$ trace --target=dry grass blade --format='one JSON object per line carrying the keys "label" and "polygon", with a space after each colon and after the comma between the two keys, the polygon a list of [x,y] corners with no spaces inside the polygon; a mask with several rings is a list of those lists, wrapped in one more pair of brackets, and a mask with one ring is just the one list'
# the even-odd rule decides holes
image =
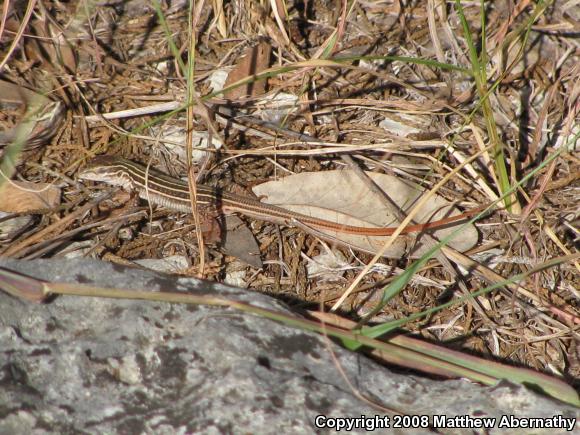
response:
{"label": "dry grass blade", "polygon": [[289,45],[290,41],[284,25],[284,20],[287,16],[286,8],[282,0],[270,0],[270,4],[280,33],[283,37],[285,42]]}
{"label": "dry grass blade", "polygon": [[[19,26],[18,31],[15,36],[10,47],[4,57],[0,62],[0,72],[3,70],[16,48],[22,37],[26,29],[33,12],[36,4],[36,0],[31,0],[27,2],[27,8],[25,12],[24,16]],[[10,5],[10,1],[5,1],[3,7],[4,11],[2,21],[2,27],[4,27],[5,20],[8,16],[8,12]],[[0,36],[2,36],[1,32]]]}
{"label": "dry grass blade", "polygon": [[27,247],[39,242],[52,233],[61,230],[61,231],[74,221],[80,218],[93,207],[111,194],[106,194],[88,203],[72,212],[65,217],[41,230],[24,240],[10,246],[0,253],[4,256],[18,258],[20,251]]}
{"label": "dry grass blade", "polygon": [[223,0],[213,0],[214,6],[213,5],[215,17],[213,23],[216,24],[221,36],[226,39],[228,35],[226,21],[224,13],[224,7]]}
{"label": "dry grass blade", "polygon": [[15,297],[33,302],[42,302],[47,298],[47,294],[45,284],[38,280],[14,272],[4,268],[0,268],[0,289],[10,294]]}

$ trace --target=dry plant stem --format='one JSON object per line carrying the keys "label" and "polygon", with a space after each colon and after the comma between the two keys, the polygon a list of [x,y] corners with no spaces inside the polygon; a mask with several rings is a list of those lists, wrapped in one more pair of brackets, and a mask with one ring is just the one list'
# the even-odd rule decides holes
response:
{"label": "dry plant stem", "polygon": [[341,14],[337,21],[338,21],[337,26],[330,35],[320,46],[317,50],[310,58],[315,61],[318,59],[327,59],[337,50],[338,44],[343,35],[347,20],[355,8],[357,1],[355,0],[351,2],[350,8],[348,8],[348,0],[341,0]]}
{"label": "dry plant stem", "polygon": [[446,62],[445,54],[444,54],[439,37],[439,33],[437,27],[435,16],[435,0],[428,0],[427,10],[428,16],[428,20],[429,32],[432,40],[436,55],[438,61],[442,63]]}
{"label": "dry plant stem", "polygon": [[[546,190],[551,179],[556,166],[556,161],[553,161],[550,165],[546,174],[543,178],[539,189],[527,206],[526,206],[522,215],[522,221],[521,225],[522,229],[527,236],[528,230],[524,223],[531,213],[533,211],[542,226],[544,231],[561,250],[564,254],[568,255],[572,254],[568,248],[562,243],[556,234],[549,225],[545,224],[542,214],[535,206],[539,201]],[[576,261],[573,262],[578,272],[580,272],[580,263]],[[527,198],[526,192],[522,191],[522,194]],[[529,240],[528,243],[532,243]]]}
{"label": "dry plant stem", "polygon": [[[115,235],[123,225],[133,221],[138,221],[147,216],[145,212],[128,213],[120,216],[116,216],[100,221],[81,226],[63,233],[52,239],[46,240],[24,251],[20,258],[27,260],[38,258],[44,254],[54,249],[78,234],[93,228],[111,224],[115,224],[108,232],[107,236],[83,255],[87,257],[102,244]],[[55,255],[56,257],[60,256],[60,253]],[[32,251],[29,255],[28,251]]]}
{"label": "dry plant stem", "polygon": [[88,116],[83,116],[87,123],[103,122],[109,120],[121,119],[125,118],[156,114],[162,112],[167,112],[180,109],[183,105],[183,103],[178,101],[169,101],[171,102],[157,103],[152,105],[130,109],[123,110],[106,113],[96,113],[89,104],[90,109],[96,114]]}
{"label": "dry plant stem", "polygon": [[[229,123],[235,123],[238,130],[250,133],[258,137],[269,140],[276,140],[275,136],[253,127],[247,124],[259,126],[274,131],[298,142],[284,144],[284,146],[318,144],[325,146],[325,149],[303,150],[262,149],[257,151],[247,150],[225,150],[224,153],[237,156],[248,155],[284,155],[305,156],[340,153],[382,149],[391,150],[395,148],[393,144],[347,145],[323,141],[306,134],[299,133],[270,122],[261,120],[245,114],[239,114],[230,108],[224,106],[219,106],[215,104],[209,106],[216,112],[217,120],[228,128]],[[126,111],[114,112],[97,116],[88,116],[87,121],[98,121],[102,119],[114,119],[164,111],[176,110],[184,106],[176,101],[137,109]],[[132,138],[150,140],[150,137],[124,131],[110,124],[110,127],[122,134],[130,134]],[[420,149],[442,147],[441,141],[422,141]],[[194,112],[203,118],[202,110]],[[203,149],[210,152],[211,150]]]}
{"label": "dry plant stem", "polygon": [[339,44],[342,40],[344,36],[345,30],[347,23],[347,15],[351,15],[350,14],[355,6],[356,0],[353,1],[350,9],[347,8],[348,4],[348,0],[342,0],[341,16],[338,21],[336,32],[336,41],[333,45],[332,52],[328,53],[328,57],[337,52]]}
{"label": "dry plant stem", "polygon": [[[556,167],[556,160],[551,162],[545,175],[544,176],[539,188],[532,199],[524,209],[521,215],[521,221],[519,225],[520,229],[533,256],[534,264],[537,264],[537,252],[534,241],[531,234],[530,227],[526,225],[526,221],[544,194],[548,182],[551,178]],[[535,285],[537,291],[539,287],[539,281],[540,275],[535,275]]]}
{"label": "dry plant stem", "polygon": [[217,28],[223,39],[227,38],[227,27],[223,7],[223,0],[213,0],[214,19],[212,22],[208,31],[208,34],[211,34],[213,26],[217,25]]}
{"label": "dry plant stem", "polygon": [[555,96],[557,91],[560,84],[561,77],[559,77],[550,88],[547,96],[544,102],[538,117],[538,119],[534,133],[532,142],[530,143],[528,152],[528,156],[531,162],[535,161],[537,157],[539,145],[542,137],[543,125],[545,121],[548,114],[548,111]]}
{"label": "dry plant stem", "polygon": [[[296,140],[303,143],[326,144],[326,142],[320,139],[305,133],[300,133],[280,126],[274,123],[254,118],[251,118],[251,122],[262,127],[269,129],[288,138]],[[217,113],[230,118],[235,122],[236,118],[240,122],[236,116],[236,112],[227,107],[221,106],[216,106]],[[352,148],[346,147],[342,150],[346,152],[354,150]],[[272,150],[272,154],[276,155],[281,150]],[[249,118],[246,114],[244,117]],[[365,149],[369,149],[366,146]]]}
{"label": "dry plant stem", "polygon": [[[104,237],[99,240],[85,253],[84,252],[84,257],[90,257],[98,248],[102,246],[106,243],[114,238],[118,233],[126,221],[122,221],[114,224]],[[56,257],[62,257],[62,252],[58,254],[57,253]]]}
{"label": "dry plant stem", "polygon": [[[321,141],[309,135],[296,132],[292,130],[282,127],[275,123],[259,119],[246,114],[239,114],[234,110],[223,105],[218,105],[217,103],[213,105],[213,107],[217,114],[228,119],[229,121],[246,126],[243,121],[245,119],[249,121],[249,123],[268,129],[285,136],[299,141],[306,142],[312,141],[314,142]],[[275,136],[270,135],[271,138],[275,139]],[[260,131],[260,133],[264,133]]]}
{"label": "dry plant stem", "polygon": [[[202,278],[204,276],[205,262],[205,250],[202,231],[201,226],[201,222],[198,209],[197,190],[195,181],[195,172],[193,166],[189,166],[188,175],[189,191],[190,195],[191,209],[194,220],[197,240],[199,248],[200,258],[199,273]],[[190,159],[187,160],[191,161]]]}
{"label": "dry plant stem", "polygon": [[[519,306],[525,309],[531,308],[545,321],[560,329],[568,329],[568,326],[548,316],[538,309],[546,308],[558,315],[560,313],[551,309],[551,304],[542,301],[538,296],[531,292],[521,285],[516,283],[506,283],[504,287],[510,290],[512,293],[500,288],[501,291],[509,298],[514,299]],[[473,271],[490,284],[494,284],[506,281],[503,277],[487,267],[478,263],[467,256],[444,245],[443,249],[448,257],[465,268]],[[518,293],[532,300],[536,306],[532,306],[516,297]],[[570,256],[569,261],[573,261],[578,257]]]}
{"label": "dry plant stem", "polygon": [[[193,102],[189,106],[193,112],[195,114],[202,118],[207,127],[210,136],[212,135],[220,140],[222,144],[226,145],[226,141],[221,135],[217,126],[215,122],[215,116],[212,109],[211,105],[206,106],[206,104],[199,98],[195,92],[195,88],[192,91]],[[211,140],[210,145],[211,147]],[[192,81],[193,84],[193,78]]]}
{"label": "dry plant stem", "polygon": [[[497,187],[499,184],[494,165],[489,152],[485,151],[482,155],[482,158],[485,164],[485,170],[489,171],[489,176],[493,182]],[[485,149],[485,144],[479,128],[472,123],[470,123],[469,126],[472,132],[478,147],[481,150]],[[498,197],[495,193],[491,187],[487,186],[486,192],[490,198],[490,199],[495,197],[494,202]],[[483,183],[485,183],[485,176],[479,175]]]}
{"label": "dry plant stem", "polygon": [[[19,255],[21,258],[30,259],[37,258],[50,248],[52,246],[57,246],[63,242],[69,240],[73,237],[90,229],[119,222],[119,225],[123,225],[128,222],[138,221],[146,217],[145,211],[140,211],[133,213],[125,214],[121,216],[116,216],[100,221],[80,226],[71,230],[59,234],[55,237],[51,239],[45,240],[32,247],[23,250]],[[89,256],[88,252],[85,256]],[[112,233],[113,230],[109,231]]]}
{"label": "dry plant stem", "polygon": [[50,225],[28,238],[7,248],[2,254],[2,256],[13,256],[17,258],[19,256],[19,252],[25,248],[41,240],[46,236],[54,231],[64,228],[76,219],[81,217],[93,207],[105,199],[111,196],[111,193],[107,193],[100,196],[82,207],[67,215],[58,221]]}
{"label": "dry plant stem", "polygon": [[[408,349],[416,349],[420,351],[428,347],[433,347],[438,348],[441,353],[457,354],[460,358],[465,356],[459,352],[425,342],[407,335],[407,332],[402,332],[395,334],[391,334],[388,339],[388,343]],[[322,311],[315,311],[307,310],[308,315],[326,324],[346,330],[353,330],[357,326],[356,322],[338,315]],[[425,371],[425,366],[422,366],[409,359],[405,360],[401,360],[399,356],[384,352],[377,349],[371,349],[368,353],[384,362],[414,369],[420,371]],[[456,374],[447,367],[443,367],[436,363],[428,369],[429,374],[451,378],[456,378]],[[485,361],[487,365],[491,361]]]}
{"label": "dry plant stem", "polygon": [[[315,142],[302,141],[293,143],[278,144],[276,148],[271,146],[269,149],[249,150],[228,150],[223,153],[238,157],[249,155],[253,155],[266,156],[270,155],[279,156],[319,156],[333,154],[338,154],[347,153],[352,154],[361,151],[372,151],[377,152],[382,150],[384,152],[392,152],[399,146],[391,144],[370,144],[358,146],[359,145],[345,145],[329,142]],[[280,149],[284,146],[291,146],[293,145],[315,145],[327,147],[325,148],[296,150],[294,149],[288,150]],[[428,146],[428,148],[433,148],[433,146]]]}
{"label": "dry plant stem", "polygon": [[8,18],[8,13],[10,5],[10,0],[7,0],[3,2],[2,14],[0,17],[0,40],[4,39],[2,37],[5,29],[5,25]]}
{"label": "dry plant stem", "polygon": [[[567,255],[572,255],[572,253],[560,240],[557,235],[554,231],[549,225],[545,224],[543,217],[539,211],[535,208],[534,213],[538,220],[544,231],[557,246]],[[578,261],[574,261],[573,263],[580,274],[580,264]]]}
{"label": "dry plant stem", "polygon": [[[106,122],[108,120],[120,119],[145,115],[149,115],[164,112],[170,112],[180,110],[185,106],[182,102],[176,100],[169,102],[155,104],[148,106],[88,116],[84,117],[87,122]],[[227,130],[230,123],[236,124],[238,130],[251,133],[263,139],[270,140],[275,140],[274,136],[254,128],[239,120],[236,116],[236,112],[230,108],[209,102],[209,110],[217,111],[217,121],[224,125]],[[248,115],[244,115],[241,119],[247,119],[254,124],[259,125],[266,122]],[[216,127],[210,121],[208,124],[215,136],[221,138]],[[128,134],[128,133],[111,124],[107,123],[108,126],[122,134]],[[138,138],[151,139],[146,136],[140,136],[134,133],[130,133],[132,137]],[[203,113],[196,113],[203,118]]]}
{"label": "dry plant stem", "polygon": [[[200,257],[199,270],[200,277],[204,277],[205,263],[205,250],[198,207],[196,182],[195,173],[192,163],[193,131],[194,103],[195,99],[198,104],[202,103],[195,96],[194,79],[196,39],[196,26],[204,0],[202,0],[196,13],[190,19],[189,33],[190,37],[189,41],[187,79],[187,140],[186,149],[188,173],[188,179],[191,207],[196,229],[196,236],[198,244]],[[206,120],[211,131],[213,125],[210,120]]]}
{"label": "dry plant stem", "polygon": [[283,4],[274,0],[270,0],[271,8],[278,26],[278,29],[283,38],[285,43],[288,44],[291,42],[286,31],[285,28],[283,19],[287,18],[285,9]]}
{"label": "dry plant stem", "polygon": [[[486,183],[484,178],[474,169],[473,165],[469,164],[465,166],[467,172],[476,182],[485,193],[490,201],[493,202],[497,201],[498,197],[488,184]],[[466,158],[460,151],[456,150],[454,146],[448,143],[448,149],[450,154],[461,164]]]}
{"label": "dry plant stem", "polygon": [[88,28],[88,33],[92,43],[91,46],[96,66],[98,70],[98,77],[104,77],[105,75],[103,65],[103,58],[104,50],[102,50],[95,32],[95,29],[93,25],[93,21],[89,18],[91,13],[90,8],[87,2],[83,2],[83,8],[84,14],[83,18],[84,18],[87,24]]}
{"label": "dry plant stem", "polygon": [[422,197],[408,215],[401,223],[390,239],[385,244],[382,249],[377,252],[373,258],[359,274],[342,296],[331,309],[331,311],[336,311],[371,269],[382,256],[385,251],[391,246],[394,241],[403,231],[417,213],[430,199],[436,192],[466,165],[477,159],[480,155],[490,147],[480,151],[455,168],[438,182],[429,192]]}
{"label": "dry plant stem", "polygon": [[[36,4],[36,0],[29,0],[27,6],[25,13],[17,33],[14,38],[10,47],[7,52],[6,56],[0,63],[0,72],[1,72],[13,53],[20,42],[23,35],[28,25],[28,23],[32,15],[34,8]],[[4,11],[8,8],[10,2],[8,0],[4,2]],[[7,14],[2,16],[4,17],[8,15]]]}

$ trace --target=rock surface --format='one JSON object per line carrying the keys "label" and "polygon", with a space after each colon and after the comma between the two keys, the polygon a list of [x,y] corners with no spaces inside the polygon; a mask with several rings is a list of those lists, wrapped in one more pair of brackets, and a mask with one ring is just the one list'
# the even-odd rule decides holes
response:
{"label": "rock surface", "polygon": [[[79,297],[59,297],[46,304],[24,302],[0,291],[0,434],[86,433],[161,434],[192,433],[311,433],[316,432],[315,419],[319,414],[333,417],[388,416],[392,427],[395,415],[371,406],[371,402],[411,415],[427,415],[497,417],[510,414],[519,417],[580,417],[578,410],[538,395],[520,386],[502,383],[494,387],[483,387],[463,380],[437,381],[410,375],[394,373],[359,354],[349,352],[318,335],[289,327],[270,320],[224,308]],[[0,259],[0,266],[48,281],[98,285],[110,287],[187,292],[225,297],[284,312],[286,308],[277,300],[248,291],[188,278],[179,278],[88,260],[38,260],[30,262]],[[491,433],[522,433],[522,429],[495,430]],[[390,428],[380,433],[411,433],[406,430]],[[443,429],[444,433],[465,433],[465,429]],[[414,429],[412,433],[433,433],[431,428]],[[364,428],[350,433],[365,433]],[[561,429],[549,433],[567,433]]]}

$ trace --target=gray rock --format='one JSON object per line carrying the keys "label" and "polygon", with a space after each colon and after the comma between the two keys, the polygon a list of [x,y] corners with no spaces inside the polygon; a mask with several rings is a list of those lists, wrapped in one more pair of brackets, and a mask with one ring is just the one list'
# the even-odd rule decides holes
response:
{"label": "gray rock", "polygon": [[[195,433],[312,433],[316,431],[315,418],[319,415],[335,417],[388,416],[391,428],[381,433],[403,433],[392,427],[396,419],[393,413],[371,406],[372,402],[409,415],[430,415],[496,417],[510,414],[519,417],[551,417],[559,415],[576,419],[580,416],[578,409],[557,403],[524,388],[503,382],[494,387],[483,387],[464,380],[438,381],[392,372],[360,354],[350,352],[318,335],[289,327],[270,320],[224,308],[80,297],[59,297],[46,304],[29,303],[0,292],[0,434],[88,433],[157,434]],[[188,292],[220,296],[283,312],[289,312],[280,302],[261,294],[188,278],[179,278],[88,260],[38,260],[30,262],[0,259],[0,266],[45,280],[125,288]],[[498,430],[491,433],[521,433],[521,429]],[[430,433],[430,428],[421,428],[412,433]],[[462,430],[445,429],[444,433],[466,433]],[[365,433],[364,428],[351,433]],[[565,433],[564,429],[549,432]]]}

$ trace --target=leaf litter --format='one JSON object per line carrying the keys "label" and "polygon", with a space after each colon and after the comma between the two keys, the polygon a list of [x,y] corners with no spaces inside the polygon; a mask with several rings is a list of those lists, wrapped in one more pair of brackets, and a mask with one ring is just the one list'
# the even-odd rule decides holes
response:
{"label": "leaf litter", "polygon": [[[352,192],[339,183],[350,169],[339,154],[348,153],[374,179],[387,175],[423,194],[460,163],[489,146],[488,122],[478,108],[479,98],[472,79],[469,51],[458,11],[448,2],[429,10],[426,2],[360,2],[350,15],[328,7],[324,1],[288,2],[286,18],[252,0],[227,1],[218,16],[210,5],[202,9],[197,24],[195,91],[207,97],[220,82],[209,77],[225,68],[233,71],[244,54],[268,43],[272,51],[227,80],[228,84],[265,71],[275,72],[239,90],[239,95],[215,95],[208,101],[217,112],[224,143],[201,168],[202,181],[236,193],[274,196],[261,182],[284,183],[287,176],[313,178],[304,184],[286,180],[295,191],[286,206],[300,198],[299,212],[327,209],[321,201],[333,191],[342,199],[356,198],[347,214],[369,195]],[[29,258],[56,256],[75,243],[94,239],[93,257],[121,261],[181,256],[192,263],[180,273],[190,274],[195,269],[199,251],[189,217],[154,208],[147,219],[130,219],[122,224],[125,236],[119,237],[119,227],[91,225],[104,217],[97,208],[81,210],[105,186],[85,186],[75,181],[75,174],[93,154],[121,155],[146,163],[154,156],[153,166],[175,177],[185,176],[185,162],[175,163],[175,150],[166,153],[158,137],[185,126],[184,112],[162,112],[87,123],[85,117],[168,103],[183,104],[186,86],[166,36],[171,35],[180,55],[187,51],[187,11],[182,2],[162,9],[164,23],[146,1],[129,1],[122,10],[111,5],[79,10],[74,3],[50,3],[28,23],[16,8],[9,7],[5,31],[0,37],[4,81],[47,97],[59,107],[48,107],[37,131],[19,156],[18,176],[30,182],[55,184],[62,189],[62,205],[38,212],[37,224],[0,241],[0,253]],[[550,259],[578,252],[579,158],[572,152],[563,152],[547,166],[540,165],[559,149],[577,150],[580,112],[579,57],[575,35],[580,19],[571,2],[557,1],[534,17],[533,4],[520,9],[515,1],[489,3],[485,23],[487,62],[484,66],[490,83],[494,122],[503,144],[510,182],[534,173],[516,194],[525,216],[516,209],[499,211],[481,220],[460,235],[470,241],[459,249],[505,278],[522,273]],[[516,295],[496,292],[478,297],[487,317],[482,317],[469,302],[433,314],[425,321],[405,325],[423,337],[533,368],[545,368],[574,380],[580,376],[574,328],[580,321],[578,297],[579,265],[573,259],[525,278],[520,284],[536,297],[514,305]],[[330,278],[310,278],[301,254],[312,258],[327,251],[319,239],[297,230],[244,218],[258,242],[264,269],[248,269],[244,281],[249,288],[277,295],[292,303],[325,303],[329,308],[372,256],[342,247],[334,247],[343,262],[357,267],[340,269],[341,286],[327,284]],[[444,185],[433,199],[471,209],[500,195],[493,153],[486,151]],[[458,289],[455,278],[434,259],[417,273],[426,281],[413,280],[379,315],[400,318],[434,306]],[[406,243],[377,264],[342,308],[344,313],[368,312],[382,296],[379,290],[410,264]],[[223,265],[239,262],[210,245],[205,274],[210,280],[223,278]],[[376,200],[357,207],[378,224],[398,225]],[[264,117],[258,113],[278,94],[292,95],[291,110]],[[475,40],[482,35],[480,10],[476,3],[463,5],[466,21]],[[15,117],[26,123],[23,110],[0,118],[4,137],[13,131]],[[472,292],[486,283],[464,266],[463,284]],[[320,66],[326,54],[354,59],[337,67]],[[20,24],[43,32],[41,45],[31,33],[16,39]],[[284,130],[317,138],[323,143],[314,143],[283,135]],[[194,119],[194,129],[204,136],[210,130],[203,119]],[[385,191],[390,195],[400,191],[389,178]],[[75,222],[59,220],[80,209]],[[322,197],[310,197],[309,189],[322,192]],[[12,104],[2,92],[0,104]],[[460,68],[439,67],[431,60]],[[283,68],[301,62],[302,68]]]}

